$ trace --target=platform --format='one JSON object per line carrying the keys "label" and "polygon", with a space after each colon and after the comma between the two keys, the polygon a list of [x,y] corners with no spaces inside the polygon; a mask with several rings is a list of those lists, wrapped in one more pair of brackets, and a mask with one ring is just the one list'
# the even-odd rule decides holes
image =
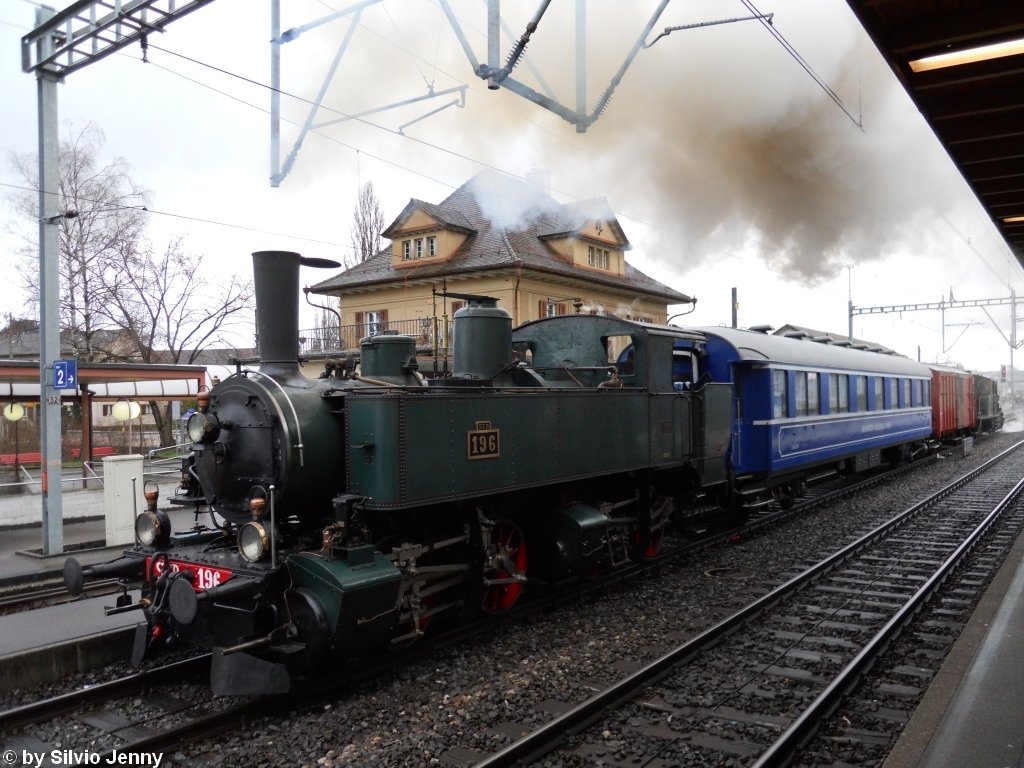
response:
{"label": "platform", "polygon": [[883,768],[1024,768],[1024,537],[1020,537],[985,593],[975,612],[948,655]]}
{"label": "platform", "polygon": [[[45,608],[0,616],[0,690],[36,685],[130,657],[135,625],[143,618],[138,611],[106,617],[103,607],[115,604],[117,594],[95,597],[85,597]],[[41,556],[42,525],[25,526],[0,530],[0,591],[33,584],[48,585],[61,581],[65,557],[74,556],[85,565],[106,562],[118,558],[125,546],[104,547],[105,524],[103,519],[67,521],[64,526],[65,554]],[[172,508],[165,510],[171,518],[173,531],[190,529],[195,518],[191,509]],[[130,593],[137,601],[139,592]]]}

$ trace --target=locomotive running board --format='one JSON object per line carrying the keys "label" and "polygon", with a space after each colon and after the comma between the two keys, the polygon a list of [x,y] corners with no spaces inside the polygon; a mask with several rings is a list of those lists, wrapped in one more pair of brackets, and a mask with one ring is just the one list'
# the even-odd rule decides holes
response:
{"label": "locomotive running board", "polygon": [[290,677],[285,666],[259,658],[243,652],[238,652],[225,655],[220,648],[214,650],[211,666],[210,679],[211,690],[216,695],[273,695],[287,693],[290,688]]}

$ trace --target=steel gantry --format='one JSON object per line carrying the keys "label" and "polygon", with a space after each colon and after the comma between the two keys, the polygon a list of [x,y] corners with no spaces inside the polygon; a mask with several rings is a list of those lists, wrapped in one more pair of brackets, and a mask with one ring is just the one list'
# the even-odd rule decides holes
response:
{"label": "steel gantry", "polygon": [[62,218],[75,216],[76,212],[59,210],[58,133],[57,85],[69,74],[136,42],[144,45],[148,34],[163,31],[171,22],[213,1],[209,0],[80,0],[59,13],[44,5],[36,9],[36,28],[22,38],[22,69],[27,73],[34,73],[37,78],[39,211],[40,352],[39,369],[41,406],[42,548],[44,556],[63,552],[63,525],[61,483],[61,414],[62,392],[53,374],[60,353],[59,334],[59,299],[58,224]]}
{"label": "steel gantry", "polygon": [[[1014,353],[1024,342],[1018,341],[1016,331],[1018,322],[1017,307],[1019,302],[1014,291],[1011,287],[1009,298],[999,298],[963,300],[954,300],[951,295],[949,300],[927,303],[912,303],[896,305],[865,307],[855,307],[851,300],[848,305],[849,315],[849,337],[853,338],[853,316],[858,315],[865,315],[922,311],[940,311],[942,320],[942,344],[944,353],[953,346],[946,347],[946,324],[945,316],[946,310],[977,308],[982,309],[992,324],[1007,343],[1010,353],[1009,379],[1010,389],[1014,393]],[[1006,334],[989,312],[987,308],[994,306],[1009,306],[1011,310],[1010,333]],[[953,344],[963,335],[962,331]]]}

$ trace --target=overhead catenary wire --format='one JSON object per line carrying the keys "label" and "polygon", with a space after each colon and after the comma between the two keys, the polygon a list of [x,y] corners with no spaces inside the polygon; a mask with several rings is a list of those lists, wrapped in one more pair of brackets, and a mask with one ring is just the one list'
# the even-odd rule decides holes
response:
{"label": "overhead catenary wire", "polygon": [[[525,181],[525,176],[450,148],[384,126],[362,117],[325,105],[320,105],[320,109],[402,139],[407,140],[476,165]],[[324,139],[402,170],[453,189],[458,186],[436,178],[330,136],[320,131],[311,131]],[[149,48],[184,60],[269,91],[271,86],[254,79],[175,51],[154,45],[151,41]],[[188,76],[158,64],[150,58],[148,65],[153,66],[265,113],[269,111]],[[309,105],[314,103],[311,99],[283,90],[278,90],[281,95]],[[569,199],[578,200],[583,198],[565,190],[552,189],[557,193]],[[647,225],[649,223],[624,213],[625,218]],[[295,121],[285,120],[291,124],[298,125]]]}
{"label": "overhead catenary wire", "polygon": [[796,49],[776,28],[770,21],[766,20],[761,12],[751,0],[740,0],[751,13],[756,15],[759,22],[780,44],[783,48],[845,114],[859,129],[864,130],[862,120],[854,117],[837,93],[818,75],[810,65]]}
{"label": "overhead catenary wire", "polygon": [[[251,232],[335,247],[354,249],[353,245],[318,239],[290,233],[280,232],[229,222],[222,221],[168,211],[164,211],[146,206],[141,208],[137,206],[112,204],[105,200],[80,197],[79,201],[104,205],[105,209],[116,210],[137,209],[155,215],[224,227]],[[32,187],[4,182],[0,182],[0,187],[38,194],[41,190],[37,187]],[[46,194],[60,197],[61,193],[57,192],[47,192]]]}

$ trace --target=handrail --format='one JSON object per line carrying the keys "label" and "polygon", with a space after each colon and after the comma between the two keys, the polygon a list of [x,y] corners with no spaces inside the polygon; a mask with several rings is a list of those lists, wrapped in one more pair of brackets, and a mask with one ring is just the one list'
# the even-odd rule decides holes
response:
{"label": "handrail", "polygon": [[392,332],[413,337],[419,347],[433,346],[435,339],[435,328],[437,328],[437,340],[440,346],[450,345],[452,322],[450,318],[421,317],[408,320],[390,320],[339,326],[324,326],[298,330],[299,355],[338,353],[358,350],[360,339]]}

